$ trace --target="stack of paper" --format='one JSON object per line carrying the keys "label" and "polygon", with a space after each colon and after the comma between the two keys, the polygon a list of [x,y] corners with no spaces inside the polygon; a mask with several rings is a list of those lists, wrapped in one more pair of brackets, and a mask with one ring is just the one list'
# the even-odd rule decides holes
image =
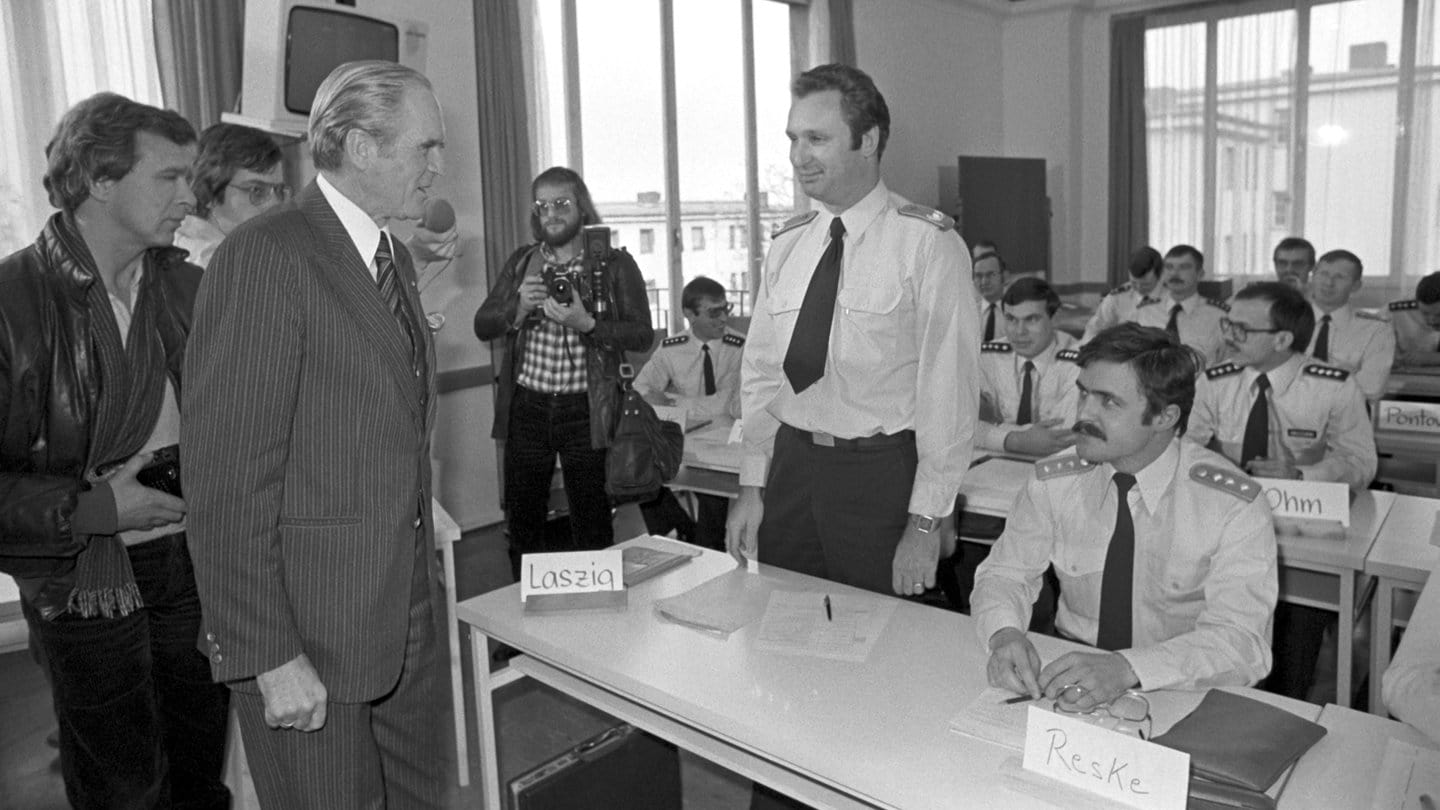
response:
{"label": "stack of paper", "polygon": [[686,592],[654,602],[654,610],[661,618],[724,638],[760,617],[764,611],[764,593],[767,587],[763,579],[749,575],[744,569],[737,569],[713,578]]}
{"label": "stack of paper", "polygon": [[831,596],[818,592],[777,591],[770,594],[755,646],[763,651],[861,663],[866,660],[893,612],[897,601],[863,596],[848,592],[843,596]]}
{"label": "stack of paper", "polygon": [[950,720],[951,731],[1000,745],[1016,751],[1023,751],[1026,732],[1028,708],[1032,705],[1048,710],[1052,709],[1053,701],[1046,699],[1010,702],[1018,696],[1010,691],[989,686],[967,707]]}

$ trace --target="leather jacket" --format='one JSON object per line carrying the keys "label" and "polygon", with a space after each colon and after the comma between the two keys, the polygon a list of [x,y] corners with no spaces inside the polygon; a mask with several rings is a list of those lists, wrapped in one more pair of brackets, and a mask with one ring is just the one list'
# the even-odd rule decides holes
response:
{"label": "leather jacket", "polygon": [[[71,254],[66,244],[81,241],[68,214],[53,214],[35,243],[0,260],[0,570],[15,576],[25,599],[45,617],[63,611],[73,586],[75,559],[90,537],[71,527],[81,492],[91,489],[86,477],[96,465],[113,460],[89,458],[91,431],[97,400],[102,394],[97,360],[89,336],[91,314],[86,295],[90,284],[103,283],[90,268],[94,263]],[[147,251],[141,284],[146,294],[158,294],[163,302],[156,315],[169,376],[178,396],[184,345],[190,330],[192,308],[202,271],[185,261],[186,251],[162,246]]]}
{"label": "leather jacket", "polygon": [[[645,282],[632,257],[622,249],[612,249],[608,255],[603,289],[599,291],[607,303],[607,311],[596,314],[597,324],[590,334],[580,336],[587,358],[587,386],[592,448],[608,447],[616,420],[622,391],[619,369],[625,351],[644,352],[652,347],[654,336]],[[519,288],[532,261],[541,262],[538,243],[522,247],[511,255],[474,318],[475,335],[486,342],[503,337],[492,438],[505,439],[508,432],[509,408],[529,333],[528,324],[514,327],[519,301]]]}

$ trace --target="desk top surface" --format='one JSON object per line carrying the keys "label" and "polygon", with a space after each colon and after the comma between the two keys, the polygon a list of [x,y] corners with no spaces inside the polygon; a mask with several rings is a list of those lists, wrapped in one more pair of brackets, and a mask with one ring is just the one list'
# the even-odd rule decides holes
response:
{"label": "desk top surface", "polygon": [[1393,493],[1362,489],[1351,504],[1351,524],[1343,541],[1331,538],[1276,533],[1282,565],[1293,565],[1299,563],[1319,564],[1346,570],[1359,571],[1364,569],[1367,557],[1381,532],[1398,496]]}
{"label": "desk top surface", "polygon": [[1322,807],[1351,808],[1370,807],[1385,754],[1387,740],[1393,738],[1424,748],[1440,748],[1412,727],[1386,718],[1331,704],[1321,710],[1318,722],[1327,729],[1327,734],[1297,764],[1282,795],[1281,807],[1308,808]]}
{"label": "desk top surface", "polygon": [[[729,556],[708,551],[691,563],[633,588],[626,610],[525,615],[515,586],[467,600],[457,608],[460,619],[542,661],[715,738],[762,757],[859,800],[881,807],[911,808],[947,806],[963,795],[972,806],[1048,807],[1043,801],[1008,791],[995,776],[1014,751],[950,731],[949,721],[986,689],[986,658],[969,617],[901,600],[865,664],[772,654],[755,649],[758,621],[722,639],[656,618],[650,606],[655,599],[679,594],[718,575],[757,576],[762,587],[747,590],[749,598],[766,599],[773,590],[802,590],[828,594],[833,600],[876,595],[769,566],[752,575],[738,572]],[[1198,705],[1201,693],[1158,692],[1150,694],[1156,734]],[[1314,719],[1319,707],[1249,690],[1244,692]],[[1056,639],[1033,637],[1045,662],[1076,646]]]}
{"label": "desk top surface", "polygon": [[1418,583],[1425,582],[1431,570],[1440,564],[1440,549],[1432,544],[1432,536],[1440,506],[1440,500],[1422,497],[1401,495],[1397,497],[1396,502],[1368,556],[1365,569],[1366,573]]}

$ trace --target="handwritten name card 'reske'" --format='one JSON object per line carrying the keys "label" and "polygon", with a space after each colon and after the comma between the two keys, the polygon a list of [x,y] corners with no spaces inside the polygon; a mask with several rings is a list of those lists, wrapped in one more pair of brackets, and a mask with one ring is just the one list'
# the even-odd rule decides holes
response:
{"label": "handwritten name card 'reske'", "polygon": [[1083,720],[1043,710],[1032,705],[1028,710],[1023,766],[1025,770],[1054,779],[1072,787],[1142,810],[1184,810],[1187,801],[1190,758],[1187,754],[1088,723]]}

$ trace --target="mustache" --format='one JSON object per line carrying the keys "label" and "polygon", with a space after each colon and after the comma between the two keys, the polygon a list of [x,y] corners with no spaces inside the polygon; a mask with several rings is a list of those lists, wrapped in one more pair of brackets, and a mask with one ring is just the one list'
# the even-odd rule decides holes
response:
{"label": "mustache", "polygon": [[1085,420],[1079,420],[1072,426],[1071,430],[1076,433],[1089,436],[1103,440],[1107,438],[1102,428],[1097,424],[1093,422]]}

